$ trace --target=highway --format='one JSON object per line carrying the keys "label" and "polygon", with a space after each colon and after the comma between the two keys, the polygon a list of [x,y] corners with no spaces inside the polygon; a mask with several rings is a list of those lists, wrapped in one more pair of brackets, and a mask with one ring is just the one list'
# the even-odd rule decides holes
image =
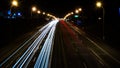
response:
{"label": "highway", "polygon": [[[23,68],[22,67],[26,68],[30,63],[30,62],[34,56],[37,51],[40,50],[42,50],[39,52],[41,53],[39,54],[44,53],[48,54],[46,55],[44,56],[45,55],[44,54],[42,55],[45,60],[47,58],[44,58],[47,57],[48,58],[47,63],[49,59],[48,53],[50,56],[51,52],[51,49],[54,36],[55,27],[58,21],[59,20],[54,20],[44,26],[29,39],[22,45],[9,56],[5,59],[4,60],[0,65],[0,67],[6,67],[4,68],[8,67],[17,68],[15,67],[19,68]],[[46,49],[46,48],[48,45],[48,43],[50,47]],[[37,59],[35,66],[37,63],[37,61],[40,61],[38,60]],[[44,45],[40,45],[43,43],[43,41],[44,43]],[[41,63],[47,62],[45,61]],[[45,43],[44,41],[45,40],[46,40]],[[36,66],[34,67],[36,68]]]}
{"label": "highway", "polygon": [[89,35],[76,26],[72,24],[61,19],[60,20],[56,19],[57,20],[53,20],[48,23],[40,28],[39,29],[39,30],[35,32],[32,36],[20,44],[19,44],[20,46],[14,50],[14,51],[7,56],[3,58],[0,58],[0,68],[39,68],[120,68],[120,56],[118,52],[111,48],[106,44],[101,41],[98,40],[93,38]]}
{"label": "highway", "polygon": [[95,39],[90,36],[86,34],[78,28],[76,26],[72,26],[71,24],[68,25],[72,27],[71,28],[75,30],[79,35],[82,35],[80,37],[82,40],[85,46],[87,46],[87,47],[91,52],[93,55],[97,57],[98,62],[102,64],[104,66],[102,67],[109,68],[119,68],[120,66],[120,60],[119,56],[120,58],[119,52],[115,50],[115,49],[111,47],[107,44],[101,41],[102,40]]}
{"label": "highway", "polygon": [[53,53],[52,63],[51,68],[119,68],[120,66],[120,61],[119,57],[120,57],[119,53],[114,50],[111,48],[106,44],[101,41],[99,41],[95,39],[94,39],[76,26],[75,26],[69,22],[65,22],[64,20],[61,20],[58,25],[57,25],[55,42],[56,42],[54,46]]}

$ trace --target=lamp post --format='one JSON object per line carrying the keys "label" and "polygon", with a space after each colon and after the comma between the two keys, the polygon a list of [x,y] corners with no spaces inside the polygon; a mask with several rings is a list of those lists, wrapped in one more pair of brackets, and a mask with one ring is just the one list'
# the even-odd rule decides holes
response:
{"label": "lamp post", "polygon": [[10,16],[12,16],[12,7],[17,7],[18,5],[18,1],[17,0],[13,0],[11,1],[10,12]]}
{"label": "lamp post", "polygon": [[77,14],[81,12],[82,10],[82,8],[79,8],[75,10],[76,15]]}
{"label": "lamp post", "polygon": [[78,8],[79,11],[82,11],[82,8]]}
{"label": "lamp post", "polygon": [[79,10],[75,10],[75,13],[78,14],[79,12]]}
{"label": "lamp post", "polygon": [[103,26],[103,29],[102,27],[103,31],[102,36],[103,34],[102,38],[104,41],[105,37],[105,33],[104,30],[105,32],[104,25],[104,20],[105,14],[105,10],[101,2],[96,2],[96,6],[99,8],[103,8],[102,9],[103,14],[102,12],[103,16],[102,14],[103,18],[103,24],[102,22]]}
{"label": "lamp post", "polygon": [[12,6],[13,6],[17,7],[18,5],[18,1],[17,0],[13,0],[12,2]]}
{"label": "lamp post", "polygon": [[39,15],[41,13],[39,9],[37,12]]}
{"label": "lamp post", "polygon": [[31,19],[32,17],[32,12],[36,12],[37,10],[37,9],[34,5],[31,9]]}
{"label": "lamp post", "polygon": [[47,13],[43,12],[42,14],[45,15]]}

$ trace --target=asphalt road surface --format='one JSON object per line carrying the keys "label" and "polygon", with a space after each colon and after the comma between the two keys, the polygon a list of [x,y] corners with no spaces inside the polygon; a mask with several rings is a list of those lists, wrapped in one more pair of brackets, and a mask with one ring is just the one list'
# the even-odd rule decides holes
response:
{"label": "asphalt road surface", "polygon": [[0,68],[22,68],[62,68],[120,68],[120,56],[118,52],[110,47],[110,46],[97,39],[95,39],[89,35],[87,34],[79,28],[68,22],[66,22],[63,20],[53,20],[42,26],[41,26],[32,32],[28,34],[26,34],[22,37],[20,38],[23,40],[16,40],[15,44],[7,46],[9,47],[1,48],[0,51]]}
{"label": "asphalt road surface", "polygon": [[106,44],[101,41],[91,38],[92,37],[86,34],[81,30],[75,26],[71,24],[68,22],[66,22],[62,20],[60,20],[60,21],[57,25],[55,37],[55,42],[53,50],[53,55],[51,68],[119,68],[120,66],[120,61],[119,57],[120,57],[119,53],[115,51]]}

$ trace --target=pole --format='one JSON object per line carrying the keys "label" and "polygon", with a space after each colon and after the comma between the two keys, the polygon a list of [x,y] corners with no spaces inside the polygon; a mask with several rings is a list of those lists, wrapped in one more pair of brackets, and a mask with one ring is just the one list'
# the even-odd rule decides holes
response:
{"label": "pole", "polygon": [[102,7],[103,11],[103,40],[105,40],[105,25],[104,21],[105,15],[105,11],[104,7]]}
{"label": "pole", "polygon": [[12,5],[10,5],[10,19],[12,16]]}
{"label": "pole", "polygon": [[31,12],[31,20],[32,18],[32,10]]}

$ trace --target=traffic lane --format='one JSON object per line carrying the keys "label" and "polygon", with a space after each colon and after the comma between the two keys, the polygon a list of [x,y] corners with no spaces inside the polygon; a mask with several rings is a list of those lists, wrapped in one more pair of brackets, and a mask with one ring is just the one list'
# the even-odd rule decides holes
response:
{"label": "traffic lane", "polygon": [[[32,59],[31,62],[29,63],[28,68],[30,67],[34,67],[35,64],[37,60],[37,58],[39,56],[39,54],[41,51],[42,48],[42,49],[46,39],[47,39],[47,36],[49,33],[48,31],[50,30],[52,25],[49,23],[46,25],[40,30],[39,31],[43,31],[43,29],[48,30],[44,32],[48,32],[45,38],[43,40],[39,45],[40,45],[38,50],[36,52]],[[49,30],[48,27],[50,27]],[[38,62],[37,64],[39,64]],[[51,26],[50,25],[51,25]],[[47,28],[47,29],[46,29]],[[44,34],[45,35],[45,34]]]}
{"label": "traffic lane", "polygon": [[[33,36],[33,32],[29,32],[31,33],[26,35],[29,36],[32,34],[32,36],[27,39],[26,38],[23,42],[22,40],[20,44],[18,44],[19,47],[14,50],[13,48],[14,52],[10,53],[9,52],[9,56],[6,56],[5,59],[1,59],[4,61],[0,63],[0,66],[5,67],[12,67],[12,66],[21,55],[26,51],[30,44],[32,44],[33,41],[37,38],[40,33],[39,31],[35,33],[34,31],[35,34]],[[37,30],[36,28],[35,32]],[[37,26],[37,28],[38,28],[38,27]],[[39,28],[40,28],[40,27],[39,26]],[[17,46],[17,45],[16,44],[16,46]]]}
{"label": "traffic lane", "polygon": [[[47,34],[52,32],[48,32],[50,31],[53,31],[52,28],[56,29],[55,28],[54,26],[56,25],[54,25],[56,21],[52,21],[49,23],[48,24],[47,28],[46,25],[39,30],[39,31],[37,32],[42,31],[40,35],[39,33],[39,35],[34,41],[32,44],[31,43],[28,49],[27,49],[19,59],[20,60],[17,60],[13,67],[27,67],[30,62],[32,59],[34,55],[39,48],[40,45],[45,37],[47,37]],[[45,27],[45,28],[44,29],[44,27]],[[53,37],[53,34],[52,35]]]}
{"label": "traffic lane", "polygon": [[64,48],[65,50],[66,55],[67,63],[70,68],[77,67],[85,67],[96,68],[100,68],[104,66],[100,63],[99,63],[97,58],[93,55],[91,53],[87,47],[83,45],[82,40],[82,39],[78,37],[78,34],[69,27],[66,23],[67,22],[61,21],[60,20],[61,25],[60,23],[61,28],[60,26],[61,30],[62,28],[61,32],[63,35],[63,40],[65,44]]}
{"label": "traffic lane", "polygon": [[56,29],[56,25],[58,22],[58,20],[55,20],[51,22],[51,28],[46,39],[41,51],[40,52],[40,53],[34,66],[34,68],[49,68],[51,61],[50,62],[51,58],[51,57],[53,49],[54,35]]}
{"label": "traffic lane", "polygon": [[[75,42],[73,41],[69,32],[67,32],[71,30],[66,30],[66,28],[62,25],[65,23],[59,25],[61,26],[60,29],[61,27],[61,32],[63,36],[63,40],[65,45],[64,46],[66,59],[68,68],[77,68],[81,67],[79,68],[83,67],[82,62],[84,62],[82,58],[80,57],[82,56],[78,56],[78,55],[74,46],[75,46]],[[61,22],[60,21],[60,23],[61,23]]]}
{"label": "traffic lane", "polygon": [[[20,66],[23,66],[25,64],[27,66],[31,60],[33,58],[31,57],[35,54],[34,53],[37,49],[37,47],[40,47],[36,45],[39,44],[40,45],[41,44],[43,40],[42,39],[46,34],[47,36],[47,34],[52,27],[54,28],[53,25],[54,25],[56,21],[52,21],[50,22],[41,28],[42,29],[37,30],[37,31],[32,37],[27,40],[21,43],[24,43],[11,54],[10,55],[9,57],[4,60],[3,61],[0,65],[0,67],[4,67],[2,66],[8,67],[12,66],[14,63],[15,65],[14,66],[18,66],[16,65]],[[29,60],[29,55],[31,58]],[[30,56],[31,54],[32,56]]]}
{"label": "traffic lane", "polygon": [[65,51],[64,53],[64,46],[63,48],[64,44],[63,41],[63,37],[61,33],[60,24],[59,22],[56,27],[55,35],[55,39],[54,43],[53,52],[51,63],[51,68],[67,68],[66,60],[65,57],[65,53],[64,55]]}
{"label": "traffic lane", "polygon": [[[2,67],[6,66],[4,67],[11,67],[16,61],[27,49],[32,43],[33,41],[34,43],[34,41],[41,33],[43,31],[49,26],[49,23],[47,24],[43,27],[43,25],[40,26],[34,29],[35,30],[28,33],[23,36],[22,35],[22,40],[21,37],[17,39],[17,42],[12,42],[12,44],[8,46],[14,45],[19,47],[14,47],[16,48],[12,47],[10,48],[12,48],[10,52],[7,53],[9,54],[7,54],[3,52],[3,55],[0,57],[4,58],[0,60],[2,60],[0,64],[0,68],[2,65]],[[7,49],[6,49],[3,51],[7,52]],[[20,40],[19,43],[18,42],[17,44],[18,40]],[[7,55],[4,57],[2,56]]]}
{"label": "traffic lane", "polygon": [[77,27],[72,25],[68,23],[70,27],[71,26],[77,33],[81,34],[79,35],[81,39],[82,38],[84,45],[86,45],[89,49],[98,59],[100,63],[108,67],[115,68],[113,67],[119,68],[120,66],[120,62],[119,57],[120,57],[119,53],[104,42],[101,41],[97,39],[97,40],[92,38],[92,40],[90,36],[86,34],[81,30],[77,28]]}

